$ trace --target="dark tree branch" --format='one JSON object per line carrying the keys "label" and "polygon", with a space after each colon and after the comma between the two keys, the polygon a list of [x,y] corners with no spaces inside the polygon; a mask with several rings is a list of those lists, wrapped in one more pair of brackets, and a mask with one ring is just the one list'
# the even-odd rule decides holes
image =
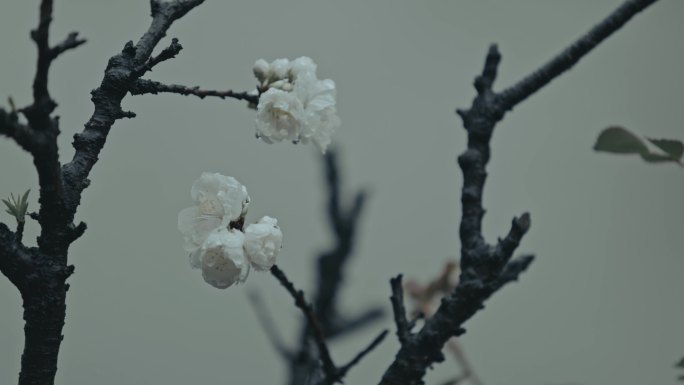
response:
{"label": "dark tree branch", "polygon": [[17,228],[15,234],[16,239],[18,243],[21,243],[22,242],[23,234],[25,223],[25,221],[17,221]]}
{"label": "dark tree branch", "polygon": [[[68,266],[66,255],[68,244],[62,241],[70,236],[70,223],[64,202],[65,193],[58,152],[57,139],[59,132],[59,120],[51,115],[57,105],[50,96],[48,86],[48,77],[51,64],[60,54],[83,43],[75,34],[70,35],[64,42],[53,48],[49,47],[49,29],[52,19],[52,0],[41,0],[38,27],[30,33],[37,47],[38,55],[33,87],[33,104],[21,109],[28,122],[27,126],[20,124],[14,110],[8,114],[3,111],[0,132],[13,138],[20,146],[31,154],[38,174],[39,186],[39,222],[41,229],[38,239],[38,248],[27,249],[21,243],[23,228],[19,227],[11,242],[3,247],[7,260],[2,263],[0,269],[20,291],[23,300],[25,327],[25,343],[21,361],[19,385],[52,384],[57,370],[57,359],[62,337],[61,333],[65,317],[67,285],[65,281],[73,272],[73,266]],[[9,241],[9,235],[3,230],[5,240]]]}
{"label": "dark tree branch", "polygon": [[17,112],[8,112],[1,108],[0,109],[0,134],[8,137],[14,140],[21,148],[30,153],[34,150],[35,146],[34,139],[34,134],[31,127],[23,124],[19,122]]}
{"label": "dark tree branch", "polygon": [[[308,383],[311,379],[315,379],[318,385],[331,385],[337,382],[341,383],[343,378],[348,371],[383,341],[389,331],[385,330],[382,332],[364,349],[359,353],[348,363],[340,367],[335,365],[330,354],[321,325],[313,308],[310,304],[306,302],[303,291],[297,290],[278,266],[274,265],[270,270],[271,274],[281,283],[295,300],[295,304],[302,312],[307,320],[307,329],[306,336],[312,336],[317,348],[318,353],[316,361],[320,361],[323,373],[323,377],[319,378],[318,373],[313,370],[317,367],[311,360],[309,356],[306,357],[306,361],[310,368],[309,372],[302,380],[301,384]],[[308,349],[303,349],[298,355],[308,355],[311,353]],[[303,357],[294,357],[295,361]]]}
{"label": "dark tree branch", "polygon": [[38,51],[38,56],[36,72],[33,85],[34,108],[40,108],[40,117],[43,124],[38,126],[47,127],[49,124],[49,115],[57,105],[51,100],[48,89],[48,74],[50,65],[53,58],[51,52],[49,45],[49,28],[52,21],[53,0],[42,0],[40,6],[38,27],[31,31],[31,37],[36,44]]}
{"label": "dark tree branch", "polygon": [[[280,353],[287,358],[290,368],[289,384],[296,385],[313,383],[318,384],[330,384],[341,381],[342,377],[369,352],[385,338],[386,331],[382,333],[365,349],[347,364],[339,368],[335,367],[325,346],[325,338],[330,339],[358,329],[382,317],[385,312],[380,308],[371,308],[354,317],[341,317],[336,307],[337,295],[343,281],[342,271],[352,252],[354,237],[358,228],[358,222],[366,195],[362,192],[357,193],[351,208],[344,209],[340,202],[340,182],[335,152],[329,150],[324,158],[329,200],[327,209],[330,226],[336,237],[336,244],[331,250],[324,253],[318,258],[318,267],[317,284],[315,292],[315,306],[306,305],[303,299],[303,293],[295,290],[278,268],[274,267],[271,271],[291,293],[307,317],[308,322],[303,325],[300,335],[300,345],[294,354],[283,347],[279,338],[275,337],[275,328],[261,311],[259,303],[253,298],[252,302],[259,315],[263,327],[274,345],[279,352],[287,351],[287,354]],[[310,344],[312,338],[316,344],[316,349]]]}
{"label": "dark tree branch", "polygon": [[[0,133],[13,139],[32,156],[38,175],[40,189],[38,213],[29,216],[38,220],[41,230],[38,239],[38,248],[26,248],[21,243],[22,230],[21,225],[14,234],[4,224],[0,224],[0,270],[19,289],[23,300],[25,327],[25,343],[19,378],[19,385],[48,385],[54,383],[66,309],[67,278],[73,273],[74,267],[67,264],[67,254],[70,244],[82,235],[86,228],[85,222],[74,225],[73,221],[83,191],[89,183],[88,176],[106,139],[107,134],[114,120],[135,115],[121,109],[120,103],[143,69],[147,70],[170,56],[178,48],[177,41],[157,57],[150,59],[151,52],[172,23],[203,1],[197,0],[179,0],[168,2],[153,1],[153,18],[151,26],[135,47],[130,42],[120,54],[110,59],[101,86],[92,93],[95,111],[82,133],[76,136],[74,143],[76,150],[73,161],[61,167],[56,139],[59,134],[59,119],[51,116],[57,105],[51,97],[48,88],[48,77],[51,64],[61,54],[85,43],[74,31],[53,48],[49,44],[49,28],[52,20],[53,0],[41,0],[38,26],[30,34],[37,47],[38,54],[35,78],[33,84],[33,102],[30,106],[8,112],[0,108]],[[17,111],[26,117],[28,124],[19,122]]]}
{"label": "dark tree branch", "polygon": [[17,240],[16,234],[11,231],[5,224],[0,223],[0,272],[8,278],[15,286],[20,287],[24,286],[25,277],[31,270],[32,257]]}
{"label": "dark tree branch", "polygon": [[40,223],[41,231],[38,241],[41,251],[57,255],[65,254],[66,250],[59,240],[66,235],[66,231],[61,231],[70,223],[66,218],[66,209],[64,205],[64,188],[59,159],[57,143],[59,132],[58,118],[50,117],[57,105],[49,94],[48,83],[49,69],[54,59],[67,50],[82,45],[86,41],[78,38],[76,33],[72,33],[61,43],[54,47],[49,47],[49,29],[52,19],[53,0],[42,0],[40,6],[38,27],[31,32],[31,36],[37,46],[38,55],[33,87],[33,104],[20,110],[27,118],[30,128],[30,138],[24,138],[24,143],[19,142],[21,146],[32,154],[38,175],[40,188],[39,197],[41,217]]}
{"label": "dark tree branch", "polygon": [[89,184],[88,177],[105,143],[110,129],[116,120],[134,115],[122,110],[121,101],[134,85],[140,69],[146,65],[151,56],[152,52],[173,22],[203,2],[203,0],[177,0],[169,2],[152,1],[151,3],[152,15],[152,22],[149,28],[135,45],[131,42],[127,43],[121,53],[114,56],[109,60],[101,85],[92,92],[92,100],[95,106],[95,110],[81,133],[75,135],[73,144],[76,151],[71,162],[63,166],[63,173],[69,187],[68,192],[68,205],[71,220],[80,202],[82,192]]}
{"label": "dark tree branch", "polygon": [[528,255],[511,260],[513,254],[530,225],[530,216],[526,213],[514,220],[509,234],[494,246],[487,244],[482,234],[482,221],[485,211],[482,205],[483,191],[487,175],[486,166],[490,158],[490,140],[496,125],[508,110],[547,84],[554,78],[569,69],[603,40],[621,27],[632,17],[657,0],[628,0],[595,27],[538,70],[503,92],[495,93],[493,87],[501,57],[495,45],[490,46],[482,72],[475,80],[474,84],[477,94],[469,110],[457,110],[468,134],[467,150],[457,159],[464,176],[461,198],[462,216],[459,231],[461,242],[461,274],[458,285],[452,292],[445,296],[435,314],[425,321],[423,328],[417,334],[411,334],[408,328],[404,309],[400,304],[403,295],[399,277],[392,280],[392,300],[401,348],[380,382],[384,385],[421,385],[426,371],[431,365],[444,359],[441,351],[444,345],[450,338],[464,333],[463,324],[484,306],[484,301],[506,284],[516,280],[531,264],[534,256]]}
{"label": "dark tree branch", "polygon": [[150,57],[146,63],[135,70],[134,76],[139,77],[143,75],[147,72],[152,70],[156,65],[164,61],[174,58],[178,54],[179,54],[183,47],[179,42],[177,38],[173,38],[172,43],[159,54],[155,57]]}
{"label": "dark tree branch", "polygon": [[61,43],[55,46],[50,49],[50,55],[53,60],[66,51],[72,49],[74,49],[81,45],[86,43],[86,39],[80,39],[78,36],[78,32],[71,32]]}
{"label": "dark tree branch", "polygon": [[170,1],[158,0],[150,0],[152,23],[149,29],[140,39],[135,47],[135,60],[139,65],[148,60],[154,49],[162,38],[166,36],[166,32],[171,25],[190,11],[204,2],[204,0],[174,0]]}
{"label": "dark tree branch", "polygon": [[[355,194],[351,207],[345,208],[341,201],[339,169],[336,150],[327,150],[324,156],[326,186],[328,191],[328,197],[327,212],[329,225],[335,236],[335,244],[332,249],[321,254],[318,259],[318,270],[314,304],[326,335],[330,337],[335,336],[342,330],[349,330],[343,323],[335,322],[340,318],[336,308],[337,297],[344,280],[343,272],[345,266],[352,254],[359,225],[359,220],[367,198],[367,193],[362,190]],[[382,311],[376,308],[368,310],[367,314],[378,314]],[[371,322],[379,317],[365,317],[366,322]]]}
{"label": "dark tree branch", "polygon": [[332,321],[327,336],[330,340],[347,334],[348,333],[353,332],[383,318],[385,314],[385,310],[381,307],[370,307],[354,317],[345,317],[341,315],[338,315],[338,319]]}
{"label": "dark tree branch", "polygon": [[[335,338],[363,327],[383,316],[384,312],[382,308],[374,308],[368,309],[358,316],[350,318],[341,316],[337,306],[339,292],[344,280],[344,267],[352,255],[360,217],[367,195],[364,191],[357,192],[349,208],[342,204],[339,169],[336,150],[328,150],[324,156],[325,178],[328,193],[327,214],[329,226],[335,238],[335,243],[331,249],[322,253],[318,258],[316,280],[316,285],[314,291],[314,307],[316,314],[326,338],[330,339]],[[300,334],[300,344],[298,352],[290,362],[289,385],[299,385],[314,377],[319,369],[316,364],[319,359],[316,351],[312,350],[310,342],[311,332],[307,325],[303,325]]]}
{"label": "dark tree branch", "polygon": [[514,85],[499,93],[503,104],[508,111],[522,101],[536,92],[564,72],[570,69],[583,57],[607,38],[622,27],[633,17],[658,0],[627,0],[601,22],[537,70]]}
{"label": "dark tree branch", "polygon": [[130,90],[132,95],[168,93],[180,94],[185,96],[190,95],[198,97],[203,100],[206,97],[217,97],[223,99],[228,98],[232,98],[240,100],[244,100],[252,104],[258,104],[259,100],[259,96],[248,92],[235,92],[231,90],[221,91],[200,89],[199,86],[190,87],[176,84],[167,84],[145,79],[138,79],[133,85]]}
{"label": "dark tree branch", "polygon": [[402,276],[401,274],[396,277],[391,279],[390,283],[392,291],[392,295],[390,298],[392,306],[395,322],[397,326],[397,337],[402,345],[406,344],[411,336],[411,329],[409,321],[407,320],[403,293],[402,280]]}
{"label": "dark tree branch", "polygon": [[373,350],[384,340],[387,335],[389,331],[385,329],[363,350],[356,355],[350,362],[343,366],[339,368],[339,373],[340,377],[344,377],[349,370],[354,366],[360,362],[365,356]]}
{"label": "dark tree branch", "polygon": [[321,326],[311,305],[306,302],[303,291],[296,289],[293,284],[289,281],[285,275],[277,266],[273,266],[270,270],[272,274],[286,289],[295,300],[295,304],[303,313],[307,319],[307,323],[316,344],[326,377],[334,382],[338,380],[337,368],[333,362],[326,344]]}

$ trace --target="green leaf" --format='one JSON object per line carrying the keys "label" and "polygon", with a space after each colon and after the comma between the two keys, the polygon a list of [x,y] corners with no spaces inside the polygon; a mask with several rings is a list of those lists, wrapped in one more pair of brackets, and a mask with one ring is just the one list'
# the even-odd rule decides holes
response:
{"label": "green leaf", "polygon": [[668,154],[671,159],[675,161],[680,161],[684,153],[684,143],[678,140],[668,139],[657,139],[647,138],[650,142]]}
{"label": "green leaf", "polygon": [[607,128],[601,132],[594,146],[594,150],[604,152],[624,154],[648,154],[649,152],[648,148],[642,139],[624,128],[616,126],[612,126]]}
{"label": "green leaf", "polygon": [[28,206],[28,196],[31,190],[27,190],[23,195],[19,195],[15,198],[13,194],[10,195],[10,199],[1,199],[3,203],[7,206],[6,212],[11,215],[15,217],[18,222],[24,222]]}
{"label": "green leaf", "polygon": [[675,162],[681,164],[680,160],[684,154],[684,145],[681,141],[668,139],[657,139],[647,138],[647,140],[661,150],[666,154],[652,152],[648,147],[646,142],[637,135],[622,127],[617,126],[613,126],[605,129],[600,133],[594,146],[595,151],[605,152],[619,154],[638,154],[645,162],[652,163]]}
{"label": "green leaf", "polygon": [[652,153],[642,153],[640,155],[643,160],[650,163],[672,162],[676,160],[671,157],[672,156]]}
{"label": "green leaf", "polygon": [[5,199],[2,199],[2,201],[7,207],[6,212],[14,216],[14,205],[9,201]]}

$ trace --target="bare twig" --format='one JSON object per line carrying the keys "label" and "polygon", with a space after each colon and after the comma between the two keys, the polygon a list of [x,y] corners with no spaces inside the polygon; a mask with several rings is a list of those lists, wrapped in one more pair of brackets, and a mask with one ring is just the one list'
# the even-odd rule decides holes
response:
{"label": "bare twig", "polygon": [[411,335],[410,326],[406,316],[402,284],[402,276],[401,274],[396,277],[391,279],[390,282],[392,290],[392,295],[390,298],[393,310],[394,317],[397,328],[397,335],[400,342],[403,345],[407,343]]}
{"label": "bare twig", "polygon": [[273,276],[281,283],[295,300],[295,305],[302,311],[306,318],[308,323],[308,327],[310,328],[319,352],[320,359],[323,365],[323,369],[327,377],[336,381],[338,378],[338,372],[336,367],[332,360],[319,322],[311,305],[307,303],[301,290],[297,290],[291,282],[287,278],[283,272],[277,266],[273,266],[270,271]]}
{"label": "bare twig", "polygon": [[[340,367],[335,365],[330,354],[320,323],[312,306],[305,300],[303,291],[297,290],[282,271],[275,264],[270,270],[271,274],[281,283],[295,300],[295,304],[302,312],[307,320],[307,326],[310,330],[309,334],[313,337],[318,351],[318,356],[317,360],[320,360],[324,376],[318,380],[318,385],[330,385],[337,382],[341,383],[343,378],[351,368],[355,365],[383,341],[389,331],[385,330],[382,332],[364,349],[359,353],[348,363]],[[306,380],[313,378],[318,378],[316,373],[308,372]],[[298,354],[308,353],[307,349]],[[295,361],[299,357],[294,357]],[[311,361],[307,362],[311,365]]]}
{"label": "bare twig", "polygon": [[8,112],[1,108],[0,109],[0,134],[8,137],[12,139],[23,149],[28,152],[34,151],[35,145],[33,129],[29,126],[21,123],[18,118],[18,114],[13,111]]}
{"label": "bare twig", "polygon": [[53,59],[53,60],[66,51],[72,49],[74,49],[81,45],[86,43],[86,40],[78,37],[78,32],[71,32],[62,42],[55,46],[50,49],[50,55]]}
{"label": "bare twig", "polygon": [[385,329],[363,350],[356,355],[349,363],[339,368],[339,374],[341,378],[354,366],[360,362],[363,358],[380,344],[384,339],[387,335],[389,331]]}
{"label": "bare twig", "polygon": [[258,104],[259,100],[259,96],[248,92],[235,92],[231,90],[222,91],[201,89],[198,86],[190,87],[174,84],[167,84],[145,79],[138,79],[130,89],[132,95],[154,94],[165,93],[171,93],[183,95],[190,95],[198,97],[203,100],[206,97],[217,97],[223,99],[228,98],[232,98],[246,101],[253,104]]}
{"label": "bare twig", "polygon": [[337,151],[329,149],[324,156],[325,177],[328,194],[327,214],[329,226],[335,237],[335,244],[331,249],[321,254],[318,259],[318,270],[314,304],[322,323],[326,336],[333,337],[354,329],[350,327],[350,322],[357,327],[365,326],[362,322],[372,322],[382,316],[383,312],[378,308],[369,309],[354,321],[347,319],[341,319],[336,309],[337,297],[344,280],[344,267],[352,255],[359,226],[359,220],[367,199],[367,194],[364,190],[360,190],[354,195],[351,206],[344,205],[341,198],[340,176]]}
{"label": "bare twig", "polygon": [[503,105],[509,110],[522,101],[536,92],[564,72],[570,69],[583,57],[624,25],[633,17],[658,0],[628,0],[623,3],[607,17],[585,34],[537,70],[515,84],[500,93]]}
{"label": "bare twig", "polygon": [[21,146],[32,154],[39,179],[39,200],[41,204],[39,210],[42,214],[40,222],[41,231],[38,241],[41,251],[52,254],[65,254],[65,247],[60,244],[60,236],[64,235],[54,229],[65,229],[71,221],[69,220],[64,203],[65,194],[58,153],[57,138],[59,131],[59,120],[50,116],[57,106],[51,97],[48,88],[48,74],[52,63],[61,53],[85,43],[85,40],[79,39],[77,33],[72,33],[61,43],[51,48],[49,44],[49,30],[52,20],[53,0],[41,0],[39,14],[39,22],[37,28],[31,31],[31,37],[36,45],[38,54],[37,59],[36,71],[33,84],[33,103],[19,110],[27,117],[30,135]]}
{"label": "bare twig", "polygon": [[[443,299],[436,313],[426,321],[423,327],[418,333],[408,336],[408,343],[403,343],[395,359],[385,373],[380,383],[384,385],[421,385],[427,369],[434,363],[443,361],[442,348],[451,337],[464,334],[463,323],[483,307],[483,302],[508,282],[515,281],[534,259],[528,255],[511,260],[513,253],[530,226],[529,214],[525,214],[515,219],[508,235],[495,246],[486,243],[481,230],[484,210],[482,206],[483,190],[487,174],[486,166],[490,158],[490,140],[495,127],[507,111],[570,68],[599,43],[616,31],[635,15],[657,0],[628,0],[595,27],[538,70],[503,92],[495,93],[492,89],[501,57],[495,45],[490,46],[482,73],[475,80],[474,84],[477,94],[470,109],[457,111],[468,134],[468,148],[458,159],[464,178],[461,197],[462,215],[459,233],[461,241],[461,275],[457,287]],[[395,311],[398,330],[405,328],[402,324],[405,317],[402,308]]]}
{"label": "bare twig", "polygon": [[180,53],[183,47],[179,42],[177,38],[173,38],[171,44],[167,47],[158,55],[154,57],[150,57],[145,64],[138,67],[134,72],[134,77],[138,78],[143,75],[147,72],[152,70],[156,65],[162,62],[173,58]]}
{"label": "bare twig", "polygon": [[[359,221],[367,194],[361,190],[356,193],[350,206],[343,204],[341,197],[341,181],[336,150],[329,149],[323,157],[326,184],[328,196],[327,209],[327,217],[330,229],[334,236],[335,241],[333,246],[318,257],[317,264],[316,284],[314,292],[314,308],[326,338],[331,339],[359,329],[380,318],[384,315],[384,310],[378,307],[367,309],[357,316],[353,317],[346,317],[341,315],[337,307],[337,299],[344,280],[344,268],[352,255],[356,236],[359,230]],[[318,358],[317,353],[311,349],[309,328],[303,324],[300,335],[300,345],[298,351],[290,362],[289,385],[299,385],[316,375]]]}

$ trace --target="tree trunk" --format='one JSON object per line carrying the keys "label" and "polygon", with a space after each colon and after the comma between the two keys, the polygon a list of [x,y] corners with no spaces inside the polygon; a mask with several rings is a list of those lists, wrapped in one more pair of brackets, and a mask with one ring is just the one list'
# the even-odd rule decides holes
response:
{"label": "tree trunk", "polygon": [[57,360],[61,342],[66,310],[66,292],[67,286],[63,279],[53,278],[36,288],[32,288],[23,294],[25,344],[21,362],[21,371],[19,377],[19,385],[52,385],[57,371]]}

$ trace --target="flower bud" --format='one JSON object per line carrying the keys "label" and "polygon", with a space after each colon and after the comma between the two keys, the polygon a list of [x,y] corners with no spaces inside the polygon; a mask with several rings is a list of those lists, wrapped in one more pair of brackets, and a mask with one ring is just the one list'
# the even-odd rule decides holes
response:
{"label": "flower bud", "polygon": [[285,58],[277,59],[270,64],[270,71],[274,79],[274,80],[278,80],[286,78],[290,68],[290,64],[289,59]]}
{"label": "flower bud", "polygon": [[258,59],[255,63],[253,67],[253,72],[256,78],[262,83],[268,78],[269,74],[270,65],[269,64],[266,60],[262,59]]}

